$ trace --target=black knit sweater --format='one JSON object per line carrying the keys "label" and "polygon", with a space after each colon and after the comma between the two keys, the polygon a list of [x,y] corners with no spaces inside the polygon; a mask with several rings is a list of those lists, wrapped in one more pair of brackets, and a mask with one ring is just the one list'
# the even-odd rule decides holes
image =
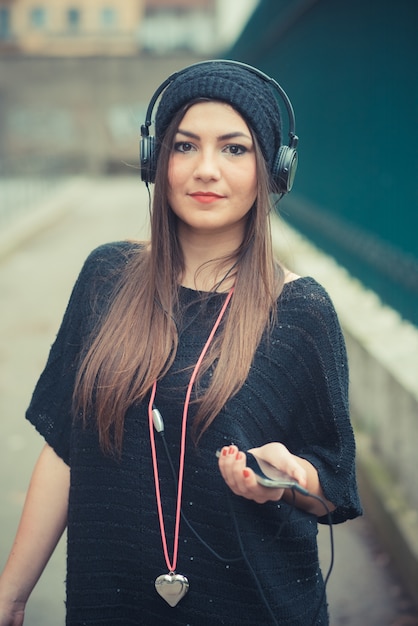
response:
{"label": "black knit sweater", "polygon": [[[75,286],[60,329],[26,415],[48,442],[71,468],[68,525],[67,625],[124,626],[187,626],[275,624],[266,606],[266,601],[280,626],[310,626],[320,602],[323,586],[316,545],[317,518],[284,502],[260,504],[230,494],[219,473],[215,450],[233,442],[242,450],[272,441],[282,441],[294,454],[306,458],[317,468],[324,493],[338,508],[331,514],[335,524],[361,514],[355,478],[355,445],[348,413],[348,376],[345,347],[335,311],[324,289],[309,277],[286,284],[278,302],[278,322],[268,342],[262,339],[245,385],[225,406],[200,441],[197,450],[189,439],[187,445],[182,512],[200,538],[181,520],[178,571],[188,577],[191,589],[174,609],[159,597],[154,587],[155,577],[167,572],[163,554],[155,500],[146,404],[130,408],[126,416],[122,459],[117,461],[102,454],[94,427],[85,428],[70,414],[76,361],[85,336],[105,303],[134,243],[107,244],[94,251],[87,260]],[[175,364],[158,387],[156,403],[165,420],[165,437],[177,468],[181,420],[185,391],[191,372],[184,369],[195,363],[226,295],[216,293],[204,307],[193,290],[181,288],[180,301],[187,306]],[[169,551],[172,556],[176,488],[161,441],[157,440],[159,471]],[[264,602],[240,550],[240,541],[265,597]],[[325,599],[315,624],[329,624]],[[191,405],[189,426],[195,414]],[[239,539],[234,524],[234,515],[238,525]]]}

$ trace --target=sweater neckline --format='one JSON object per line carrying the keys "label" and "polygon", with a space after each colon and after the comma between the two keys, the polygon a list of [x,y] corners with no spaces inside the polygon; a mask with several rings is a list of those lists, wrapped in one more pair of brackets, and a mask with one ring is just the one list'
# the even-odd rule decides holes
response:
{"label": "sweater neckline", "polygon": [[[186,295],[194,295],[197,297],[209,297],[211,298],[216,296],[225,298],[229,292],[220,292],[202,291],[181,285],[180,286],[180,292]],[[309,276],[301,276],[293,280],[286,282],[283,286],[283,290],[287,290],[289,288],[293,285],[300,284],[304,282],[308,282],[314,280],[314,279]]]}

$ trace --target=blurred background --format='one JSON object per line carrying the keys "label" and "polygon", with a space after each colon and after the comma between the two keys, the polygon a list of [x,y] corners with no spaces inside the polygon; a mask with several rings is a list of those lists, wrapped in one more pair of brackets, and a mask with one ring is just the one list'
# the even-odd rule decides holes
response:
{"label": "blurred background", "polygon": [[[411,0],[227,0],[0,0],[0,297],[2,316],[0,355],[0,523],[10,531],[0,539],[0,568],[4,559],[18,518],[31,465],[40,448],[22,417],[82,260],[94,244],[114,238],[124,218],[127,226],[119,236],[134,236],[139,203],[148,210],[138,171],[138,140],[149,99],[159,84],[173,71],[206,58],[229,58],[253,64],[280,82],[290,97],[295,111],[300,161],[293,192],[281,202],[275,247],[295,271],[316,276],[331,293],[343,326],[351,363],[351,399],[358,444],[359,479],[368,523],[367,543],[355,544],[360,552],[376,538],[379,546],[367,558],[384,553],[402,587],[408,600],[398,602],[391,615],[363,618],[349,608],[342,589],[334,588],[340,607],[335,623],[380,626],[415,624],[418,601],[418,493],[415,476],[418,466],[418,81],[418,2]],[[354,570],[360,593],[366,587],[360,571]],[[383,587],[375,589],[371,597],[388,600]],[[68,253],[64,261],[53,256],[64,248]],[[47,625],[43,618],[32,617],[32,623]],[[62,555],[56,563],[62,579]],[[284,111],[284,137],[287,132],[287,117]],[[47,587],[39,603],[47,602]],[[75,235],[69,245],[72,221]]]}
{"label": "blurred background", "polygon": [[301,138],[301,161],[288,220],[331,253],[411,322],[418,324],[418,257],[416,237],[418,221],[417,80],[417,3],[413,0],[383,1],[281,0],[189,0],[91,0],[85,6],[75,0],[0,0],[0,166],[3,180],[20,173],[35,174],[33,157],[36,153],[36,168],[51,176],[60,172],[87,171],[93,173],[126,172],[126,162],[137,164],[137,147],[133,137],[138,131],[150,93],[168,72],[197,59],[224,55],[254,64],[279,80],[290,94],[297,116],[297,130]]}

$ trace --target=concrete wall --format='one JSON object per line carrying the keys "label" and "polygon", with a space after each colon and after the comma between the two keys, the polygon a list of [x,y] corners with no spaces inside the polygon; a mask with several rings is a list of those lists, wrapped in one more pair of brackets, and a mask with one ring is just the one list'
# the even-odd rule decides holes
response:
{"label": "concrete wall", "polygon": [[353,421],[356,431],[359,483],[365,510],[395,562],[407,588],[418,605],[418,493],[416,472],[418,467],[418,328],[401,319],[397,312],[382,304],[376,294],[366,288],[333,260],[296,231],[274,216],[273,221],[273,234],[276,253],[291,269],[300,274],[313,276],[324,285],[333,299],[346,339],[350,370],[350,397]]}

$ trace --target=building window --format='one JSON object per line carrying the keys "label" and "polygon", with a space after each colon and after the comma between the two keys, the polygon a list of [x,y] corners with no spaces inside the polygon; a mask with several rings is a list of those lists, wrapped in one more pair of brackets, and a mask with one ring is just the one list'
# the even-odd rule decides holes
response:
{"label": "building window", "polygon": [[104,7],[101,11],[100,18],[101,26],[105,28],[112,28],[116,26],[117,22],[117,13],[115,9],[111,7]]}
{"label": "building window", "polygon": [[81,11],[77,8],[70,8],[67,12],[67,22],[68,28],[72,31],[78,31],[80,27],[81,17]]}
{"label": "building window", "polygon": [[0,40],[5,40],[10,38],[10,12],[9,8],[4,7],[0,7]]}
{"label": "building window", "polygon": [[30,24],[32,28],[39,29],[43,29],[46,25],[46,12],[45,8],[39,7],[33,7],[30,12]]}

